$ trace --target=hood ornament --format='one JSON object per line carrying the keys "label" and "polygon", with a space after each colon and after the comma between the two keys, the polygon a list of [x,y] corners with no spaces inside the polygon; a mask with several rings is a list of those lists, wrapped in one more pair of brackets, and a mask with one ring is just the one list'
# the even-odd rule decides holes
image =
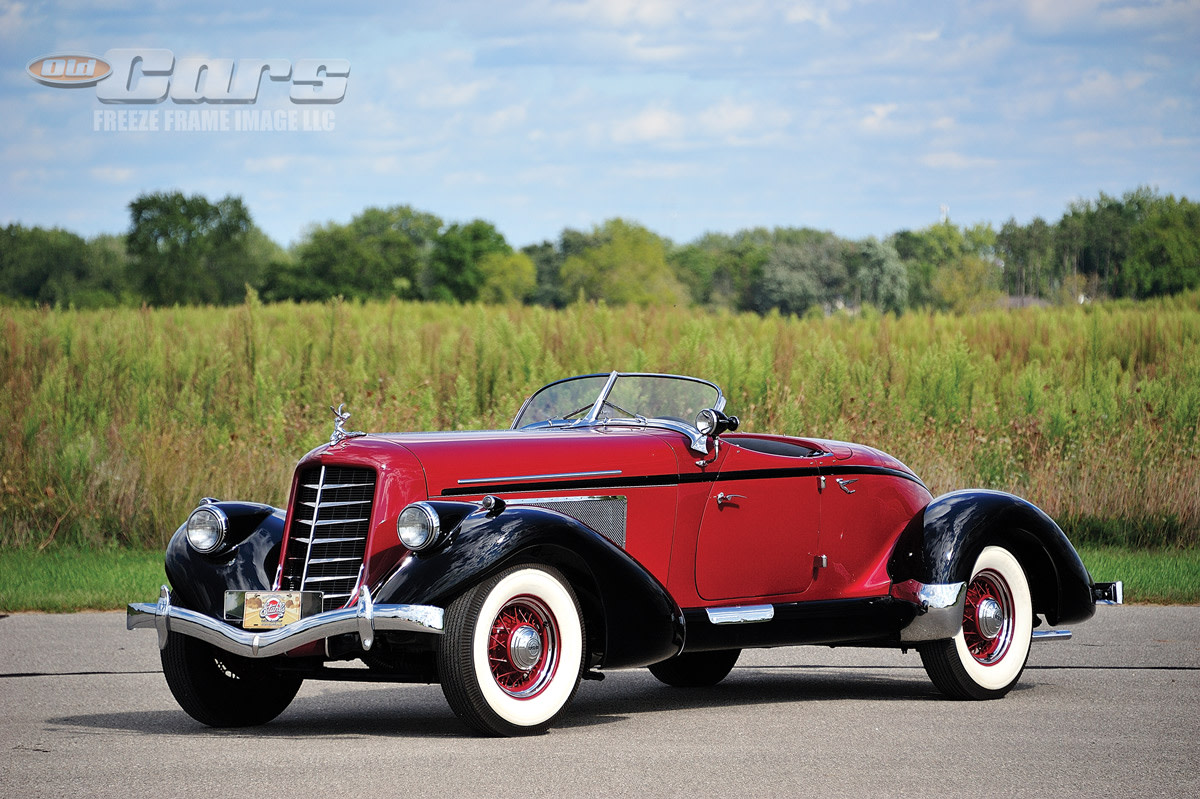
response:
{"label": "hood ornament", "polygon": [[348,438],[364,436],[367,434],[362,431],[345,431],[344,425],[351,415],[349,412],[344,412],[345,403],[339,405],[336,409],[332,406],[329,406],[335,417],[334,430],[330,438],[330,446],[336,445]]}

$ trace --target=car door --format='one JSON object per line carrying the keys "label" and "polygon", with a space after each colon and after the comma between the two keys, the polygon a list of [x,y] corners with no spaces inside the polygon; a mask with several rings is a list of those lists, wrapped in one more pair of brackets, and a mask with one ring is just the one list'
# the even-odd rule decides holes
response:
{"label": "car door", "polygon": [[812,583],[820,529],[819,459],[790,458],[732,446],[708,495],[698,533],[695,568],[697,592],[704,600],[717,601],[779,596],[802,593]]}

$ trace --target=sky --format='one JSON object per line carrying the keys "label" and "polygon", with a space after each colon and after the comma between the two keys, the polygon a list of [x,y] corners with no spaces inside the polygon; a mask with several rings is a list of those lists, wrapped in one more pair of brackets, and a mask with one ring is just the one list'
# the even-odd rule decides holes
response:
{"label": "sky", "polygon": [[[1150,186],[1165,194],[1200,199],[1200,0],[1015,0],[959,2],[629,0],[343,3],[0,2],[0,224],[66,228],[85,236],[128,231],[130,202],[143,193],[171,190],[243,199],[257,225],[283,246],[297,243],[313,225],[347,221],[367,207],[408,205],[452,223],[485,218],[515,247],[558,238],[565,227],[586,231],[616,216],[634,221],[678,243],[753,227],[813,227],[855,239],[935,224],[944,212],[956,224],[1056,221],[1073,201]],[[350,62],[340,103],[294,103],[310,87],[263,75],[253,104],[186,103],[185,63],[195,59],[286,60],[298,79],[302,61]],[[55,54],[103,56],[112,49],[167,50],[174,57],[167,99],[152,104],[101,102],[102,84],[66,87],[38,82],[28,72],[32,61]],[[236,120],[285,121],[293,111],[295,130],[236,130]],[[224,108],[230,129],[179,130]],[[140,120],[158,130],[118,130],[118,111]]]}

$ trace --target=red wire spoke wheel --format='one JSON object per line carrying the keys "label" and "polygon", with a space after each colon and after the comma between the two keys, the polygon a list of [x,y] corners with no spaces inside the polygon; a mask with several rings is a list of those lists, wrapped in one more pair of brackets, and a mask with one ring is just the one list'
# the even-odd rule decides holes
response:
{"label": "red wire spoke wheel", "polygon": [[1006,695],[1020,678],[1026,664],[1032,638],[1032,600],[1025,573],[1015,556],[1002,546],[987,546],[975,561],[968,583],[961,630],[953,639],[918,644],[923,664],[932,681],[944,694],[957,699],[994,699]]}
{"label": "red wire spoke wheel", "polygon": [[565,577],[553,567],[541,564],[516,566],[474,586],[452,602],[447,610],[437,661],[444,694],[455,713],[476,730],[489,735],[522,735],[545,731],[571,700],[582,675],[584,648],[584,621],[575,594]]}
{"label": "red wire spoke wheel", "polygon": [[493,622],[488,645],[488,656],[493,677],[500,688],[510,696],[523,699],[537,696],[552,679],[558,662],[559,646],[555,620],[549,608],[534,596],[521,596],[504,606]]}

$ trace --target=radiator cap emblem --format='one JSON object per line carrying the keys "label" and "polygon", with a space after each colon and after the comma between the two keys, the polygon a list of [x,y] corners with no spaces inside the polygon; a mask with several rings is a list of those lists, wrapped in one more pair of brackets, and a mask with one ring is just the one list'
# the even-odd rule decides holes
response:
{"label": "radiator cap emblem", "polygon": [[329,407],[335,416],[334,430],[330,438],[330,446],[336,445],[348,438],[363,436],[367,434],[362,431],[345,431],[344,426],[345,422],[350,418],[351,414],[344,411],[345,406],[344,403],[339,405],[336,409],[332,406]]}

